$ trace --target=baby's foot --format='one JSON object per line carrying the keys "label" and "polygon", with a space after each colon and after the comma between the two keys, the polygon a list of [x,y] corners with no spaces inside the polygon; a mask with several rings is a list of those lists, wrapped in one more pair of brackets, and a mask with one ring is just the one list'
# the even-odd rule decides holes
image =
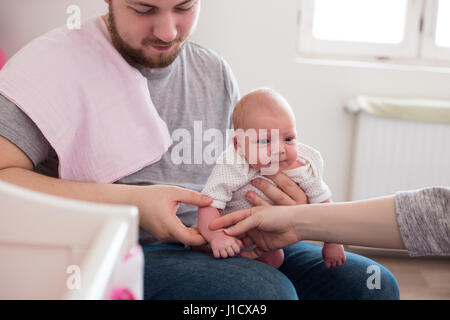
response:
{"label": "baby's foot", "polygon": [[242,247],[243,247],[243,243],[239,239],[224,234],[220,234],[215,237],[210,243],[211,249],[215,258],[225,258],[234,256],[239,254]]}
{"label": "baby's foot", "polygon": [[341,266],[346,260],[345,252],[343,246],[339,244],[325,243],[322,250],[322,254],[324,261],[324,265],[326,269],[333,268],[339,266]]}

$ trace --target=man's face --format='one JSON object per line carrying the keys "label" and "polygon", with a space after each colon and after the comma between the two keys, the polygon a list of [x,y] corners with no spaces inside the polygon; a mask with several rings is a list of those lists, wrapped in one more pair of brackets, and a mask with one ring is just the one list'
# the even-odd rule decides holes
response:
{"label": "man's face", "polygon": [[166,67],[174,61],[182,49],[185,41],[194,30],[197,22],[200,8],[200,0],[109,0],[109,7],[108,26],[115,47],[130,64],[150,68],[161,68]]}

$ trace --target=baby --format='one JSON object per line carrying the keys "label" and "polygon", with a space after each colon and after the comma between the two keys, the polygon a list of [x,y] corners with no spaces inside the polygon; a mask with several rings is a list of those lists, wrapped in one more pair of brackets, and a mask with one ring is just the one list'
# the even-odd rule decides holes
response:
{"label": "baby", "polygon": [[[233,111],[233,122],[235,133],[232,144],[220,155],[212,172],[202,192],[214,200],[210,207],[199,208],[197,224],[200,232],[208,242],[215,258],[231,257],[239,254],[244,247],[243,243],[239,239],[226,235],[223,230],[211,231],[208,227],[209,223],[220,216],[235,211],[253,206],[246,198],[247,191],[252,190],[269,203],[273,204],[264,194],[252,185],[251,181],[257,178],[266,180],[273,184],[271,180],[263,177],[281,171],[288,176],[302,188],[306,194],[310,203],[330,202],[331,193],[329,189],[322,179],[323,161],[319,152],[311,147],[297,142],[296,138],[295,117],[288,103],[282,96],[270,89],[262,88],[249,93],[238,102]],[[323,257],[327,268],[341,265],[345,260],[345,253],[342,245],[337,244],[325,243],[322,250]],[[279,249],[265,254],[257,259],[276,268],[280,267],[283,262],[284,256],[283,250]]]}

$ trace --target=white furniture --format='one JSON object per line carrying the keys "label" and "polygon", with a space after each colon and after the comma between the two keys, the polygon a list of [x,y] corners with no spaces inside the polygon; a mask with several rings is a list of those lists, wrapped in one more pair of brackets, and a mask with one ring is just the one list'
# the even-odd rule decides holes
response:
{"label": "white furniture", "polygon": [[143,257],[141,248],[137,245],[138,237],[138,211],[136,207],[101,204],[65,199],[35,192],[0,181],[0,299],[111,299],[114,292],[117,299],[117,290],[125,289],[129,296],[142,299],[143,273]]}

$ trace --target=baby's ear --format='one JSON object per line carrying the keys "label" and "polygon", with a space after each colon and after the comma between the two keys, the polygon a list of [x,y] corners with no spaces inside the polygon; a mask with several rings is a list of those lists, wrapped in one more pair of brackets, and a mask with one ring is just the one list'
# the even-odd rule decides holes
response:
{"label": "baby's ear", "polygon": [[238,137],[235,135],[233,138],[233,144],[234,148],[237,153],[242,155],[242,147],[240,143],[238,141]]}
{"label": "baby's ear", "polygon": [[[245,150],[245,145],[243,145],[243,142],[241,136],[238,135],[241,133],[235,133],[232,138],[232,142],[235,150],[239,155],[244,156]],[[240,128],[239,130],[241,130]]]}

